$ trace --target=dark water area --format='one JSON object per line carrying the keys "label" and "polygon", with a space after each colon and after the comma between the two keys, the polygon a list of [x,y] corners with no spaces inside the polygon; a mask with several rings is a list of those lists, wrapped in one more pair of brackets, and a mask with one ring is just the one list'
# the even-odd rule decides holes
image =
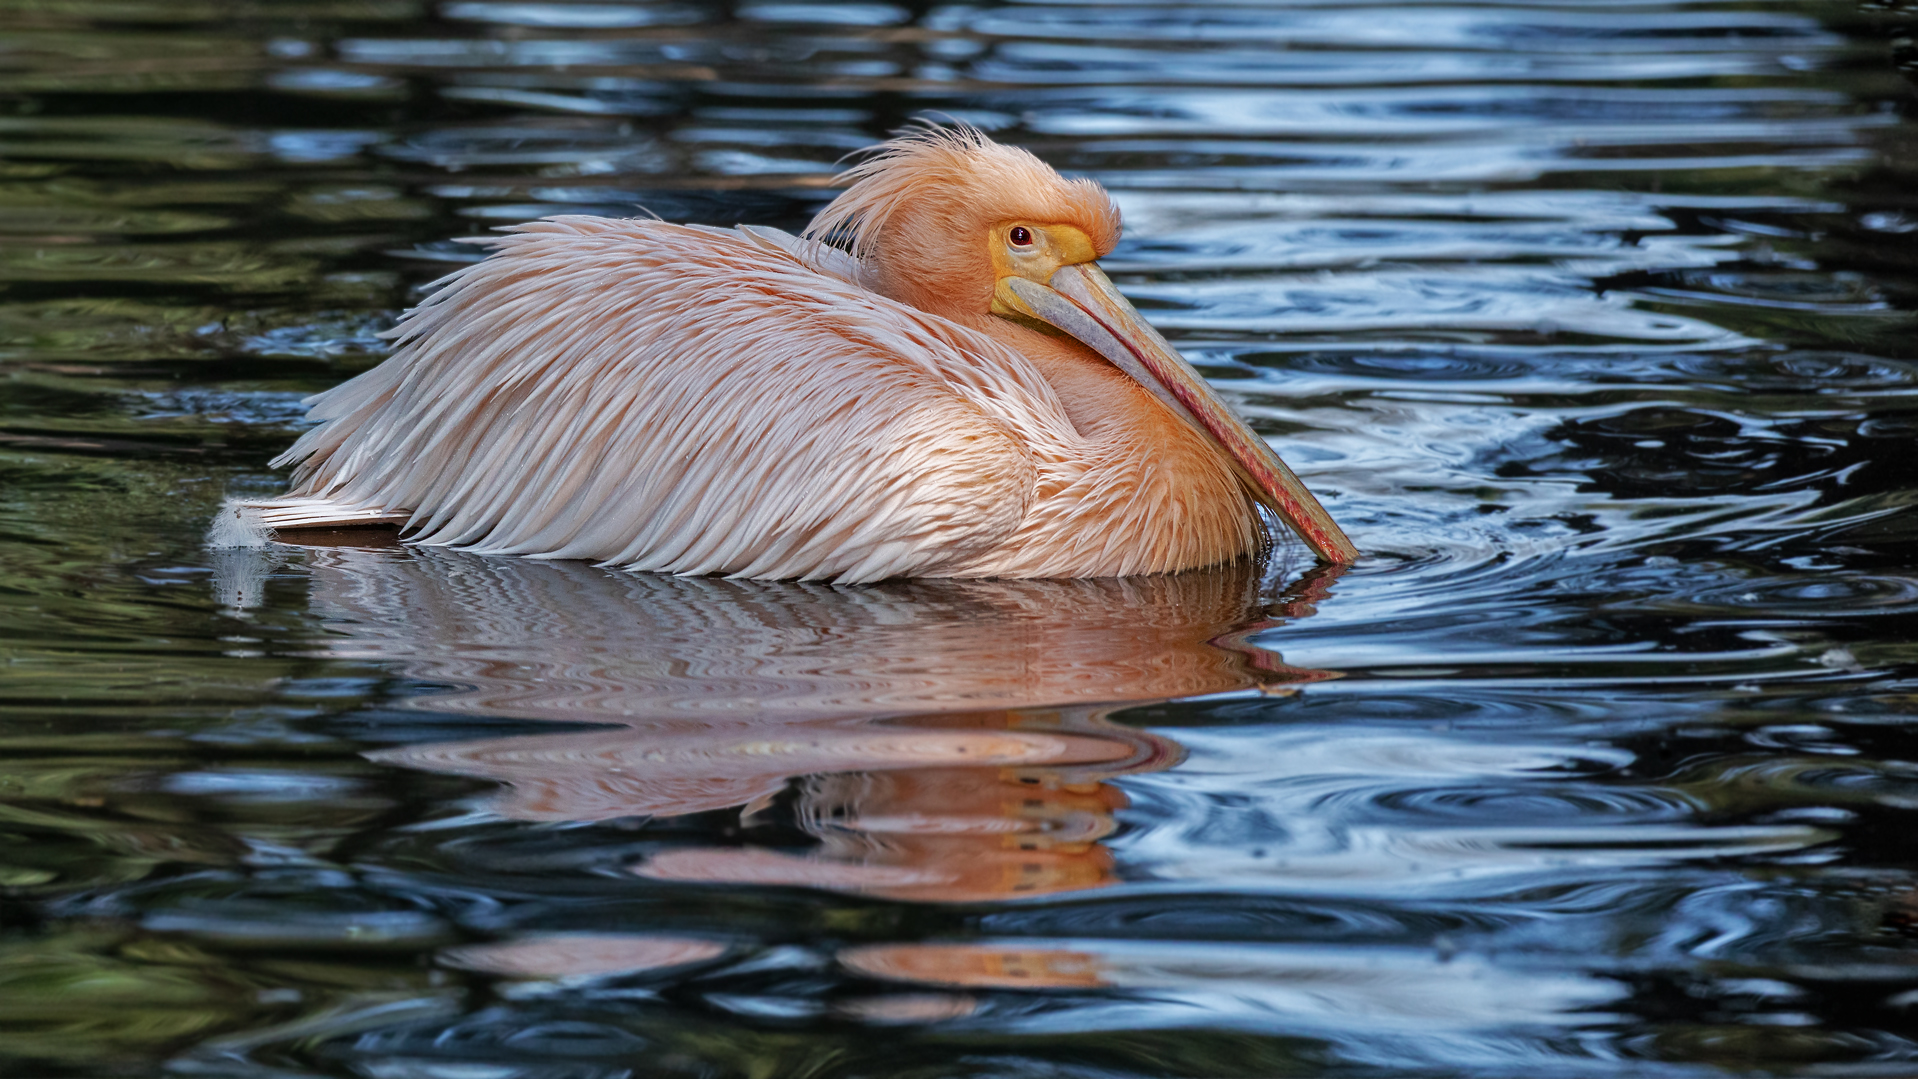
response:
{"label": "dark water area", "polygon": [[[532,3],[486,0],[0,0],[0,1074],[412,1079],[675,1078],[1918,1075],[1918,7],[1851,0],[1482,0],[1478,2]],[[1344,574],[1317,570],[1295,544],[1259,565],[1155,579],[827,586],[667,578],[367,542],[211,551],[202,537],[222,498],[279,492],[269,460],[303,429],[300,399],[378,363],[382,331],[490,227],[568,211],[797,228],[830,197],[834,161],[928,112],[970,120],[1114,191],[1128,224],[1112,276],[1290,460],[1368,556]]]}

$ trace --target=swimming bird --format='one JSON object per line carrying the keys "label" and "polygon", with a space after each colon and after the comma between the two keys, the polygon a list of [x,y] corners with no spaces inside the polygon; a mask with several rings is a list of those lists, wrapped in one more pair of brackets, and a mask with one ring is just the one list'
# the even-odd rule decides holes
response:
{"label": "swimming bird", "polygon": [[866,582],[892,577],[1096,577],[1173,572],[1243,557],[1269,542],[1256,506],[1267,505],[1326,562],[1355,561],[1354,546],[1288,468],[1120,294],[1096,264],[1120,239],[1118,207],[1095,181],[1064,178],[1029,152],[997,143],[972,127],[921,127],[884,143],[841,177],[850,184],[799,236],[750,225],[728,230],[647,220],[563,215],[503,229],[487,258],[450,275],[391,332],[398,349],[381,365],[308,400],[313,426],[274,465],[298,463],[287,497],[255,505],[263,524],[277,530],[382,522],[401,524],[410,542],[694,575]]}

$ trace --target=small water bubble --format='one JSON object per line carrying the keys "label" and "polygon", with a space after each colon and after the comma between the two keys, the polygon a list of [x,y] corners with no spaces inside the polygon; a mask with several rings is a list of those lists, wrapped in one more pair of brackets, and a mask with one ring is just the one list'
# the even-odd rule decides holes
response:
{"label": "small water bubble", "polygon": [[1828,649],[1818,656],[1816,662],[1821,666],[1831,669],[1840,669],[1853,673],[1862,672],[1864,668],[1849,649],[1841,647]]}
{"label": "small water bubble", "polygon": [[1918,232],[1918,218],[1895,212],[1884,212],[1862,215],[1859,223],[1869,230],[1888,233],[1905,233]]}

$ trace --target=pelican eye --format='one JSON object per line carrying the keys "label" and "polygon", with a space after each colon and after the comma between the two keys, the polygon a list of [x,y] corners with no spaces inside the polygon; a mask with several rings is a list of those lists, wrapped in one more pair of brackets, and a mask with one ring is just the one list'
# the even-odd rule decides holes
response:
{"label": "pelican eye", "polygon": [[1013,247],[1028,247],[1032,245],[1033,239],[1031,231],[1023,226],[1015,226],[1009,230],[1008,239]]}

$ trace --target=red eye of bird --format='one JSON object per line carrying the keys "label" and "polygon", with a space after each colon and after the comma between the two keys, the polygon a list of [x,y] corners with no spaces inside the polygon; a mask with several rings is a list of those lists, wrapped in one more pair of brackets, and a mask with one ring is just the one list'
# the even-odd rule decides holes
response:
{"label": "red eye of bird", "polygon": [[1016,247],[1026,247],[1032,244],[1033,238],[1030,230],[1023,226],[1015,226],[1009,232],[1009,239],[1011,244]]}

